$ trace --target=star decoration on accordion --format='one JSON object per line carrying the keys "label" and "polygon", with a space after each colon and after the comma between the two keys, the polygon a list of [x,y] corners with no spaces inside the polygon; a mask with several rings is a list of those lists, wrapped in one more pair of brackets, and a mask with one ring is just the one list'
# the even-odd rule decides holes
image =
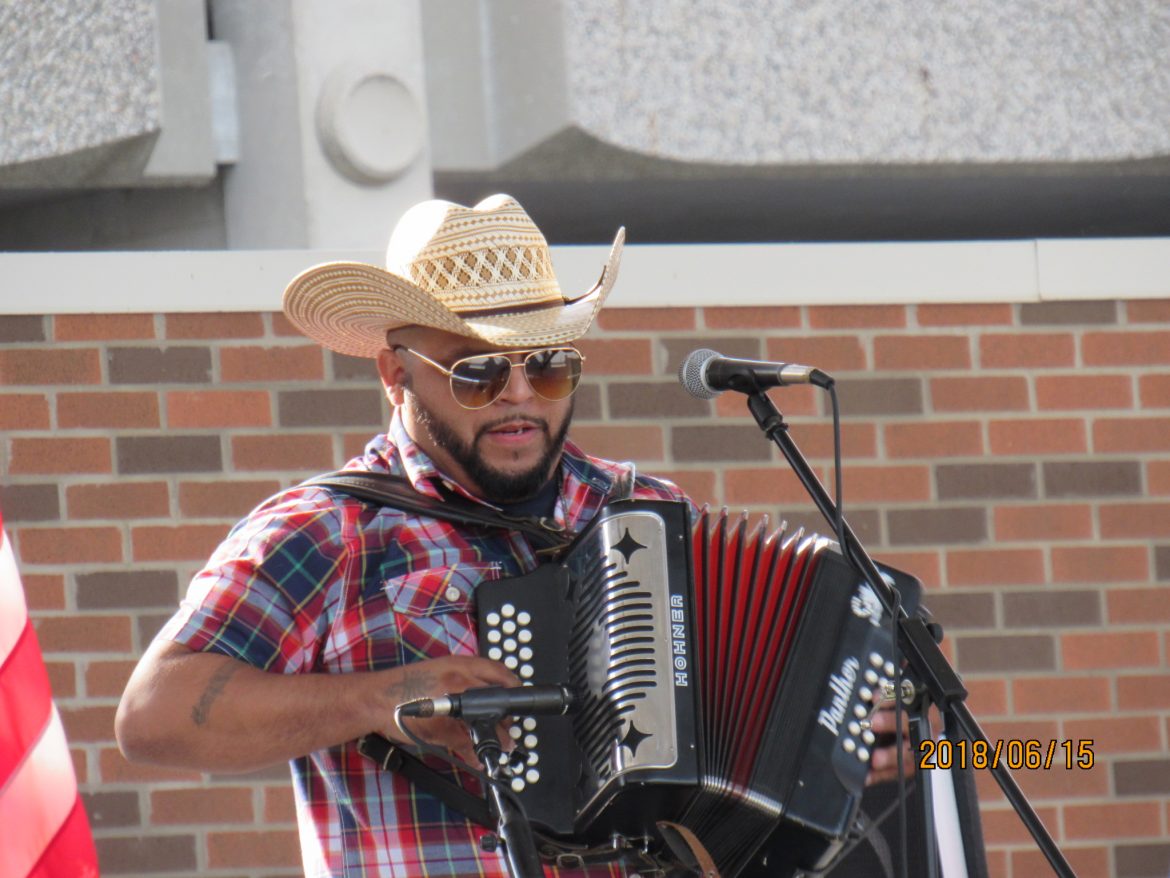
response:
{"label": "star decoration on accordion", "polygon": [[622,554],[624,561],[628,564],[632,556],[637,550],[646,548],[646,546],[638,542],[631,535],[627,527],[624,535],[621,540],[612,547]]}
{"label": "star decoration on accordion", "polygon": [[632,757],[636,756],[636,752],[639,745],[645,740],[653,735],[644,733],[637,729],[631,719],[629,727],[624,736],[621,743],[630,749]]}

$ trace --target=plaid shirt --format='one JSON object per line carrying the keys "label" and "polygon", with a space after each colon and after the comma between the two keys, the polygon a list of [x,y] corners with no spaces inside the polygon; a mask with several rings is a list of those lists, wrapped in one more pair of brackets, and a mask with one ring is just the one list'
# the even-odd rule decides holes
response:
{"label": "plaid shirt", "polygon": [[[295,487],[270,498],[234,528],[190,586],[181,608],[159,635],[198,651],[217,651],[273,673],[348,673],[381,669],[447,654],[477,654],[473,595],[479,582],[529,573],[538,563],[525,538],[517,533],[464,528],[457,524],[371,505],[325,489]],[[305,872],[313,878],[439,875],[507,876],[502,855],[480,851],[478,840],[486,831],[397,775],[383,771],[348,742],[291,761]],[[604,504],[617,481],[634,475],[632,466],[591,458],[567,441],[561,464],[561,487],[554,516],[573,533],[580,532]],[[396,414],[387,435],[378,436],[345,468],[405,475],[419,493],[440,499],[439,485],[467,494],[445,478],[408,435]],[[671,483],[634,476],[632,496],[641,499],[686,499]],[[620,866],[596,867],[589,875],[622,875]]]}

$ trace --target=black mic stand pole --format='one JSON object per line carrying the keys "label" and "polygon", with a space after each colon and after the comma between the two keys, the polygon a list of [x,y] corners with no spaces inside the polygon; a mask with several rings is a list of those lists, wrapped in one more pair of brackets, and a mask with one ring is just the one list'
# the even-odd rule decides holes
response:
{"label": "black mic stand pole", "polygon": [[[967,691],[922,619],[909,617],[900,610],[898,621],[898,644],[909,666],[920,678],[940,712],[949,716],[968,741],[989,744],[986,736],[965,703]],[[748,407],[760,427],[781,451],[819,510],[830,524],[835,525],[837,518],[835,504],[790,436],[782,415],[767,394],[750,382],[752,386],[735,388],[747,394]],[[1063,878],[1076,878],[1075,873],[1004,764],[997,762],[988,767],[1010,803],[1057,874]],[[841,549],[846,558],[859,570],[889,611],[895,604],[895,596],[847,522],[842,522],[842,535],[846,543]]]}
{"label": "black mic stand pole", "polygon": [[476,719],[468,724],[476,755],[493,781],[486,791],[491,812],[497,819],[497,834],[503,845],[506,862],[512,878],[544,878],[544,872],[530,824],[518,802],[500,789],[499,784],[509,784],[510,780],[500,762],[502,751],[496,732],[497,719]]}

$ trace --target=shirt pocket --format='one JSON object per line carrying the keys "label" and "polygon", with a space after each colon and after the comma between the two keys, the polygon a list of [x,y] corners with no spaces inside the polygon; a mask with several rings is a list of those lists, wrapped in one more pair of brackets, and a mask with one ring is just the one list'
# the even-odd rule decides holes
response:
{"label": "shirt pocket", "polygon": [[475,620],[475,589],[482,582],[500,578],[500,570],[497,564],[461,563],[414,571],[386,582],[384,587],[397,628],[400,661],[404,663],[449,655],[476,655],[478,651]]}

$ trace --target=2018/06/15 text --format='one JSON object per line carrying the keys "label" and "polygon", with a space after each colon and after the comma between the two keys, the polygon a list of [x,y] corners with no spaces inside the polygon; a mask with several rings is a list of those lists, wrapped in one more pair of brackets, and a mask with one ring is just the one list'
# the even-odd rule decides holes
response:
{"label": "2018/06/15 text", "polygon": [[961,740],[953,742],[944,738],[938,741],[926,740],[919,744],[919,770],[956,768],[993,769],[1002,764],[1011,770],[1064,768],[1068,770],[1076,768],[1091,769],[1095,762],[1093,739],[1071,740],[1050,740],[1046,743],[1036,739],[1000,739],[994,742]]}

